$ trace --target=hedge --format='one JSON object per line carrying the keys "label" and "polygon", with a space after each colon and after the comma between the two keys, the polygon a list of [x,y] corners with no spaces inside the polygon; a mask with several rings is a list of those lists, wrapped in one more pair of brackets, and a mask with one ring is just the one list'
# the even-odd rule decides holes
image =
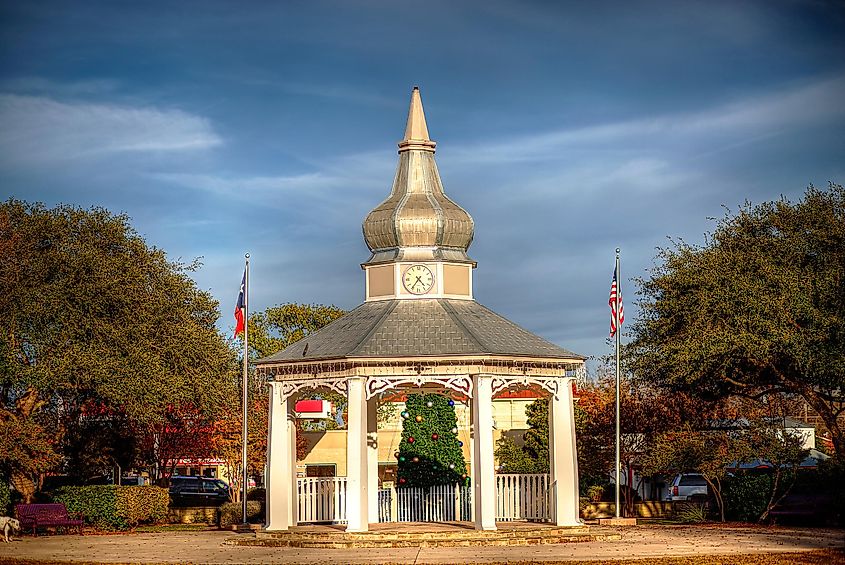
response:
{"label": "hedge", "polygon": [[[219,511],[219,525],[223,528],[227,528],[233,525],[242,523],[243,513],[242,502],[228,502],[220,506]],[[263,523],[265,515],[264,502],[247,500],[247,519],[248,523]]]}
{"label": "hedge", "polygon": [[166,521],[168,513],[169,495],[167,489],[153,486],[131,486],[97,485],[95,486],[71,486],[58,488],[53,495],[53,501],[64,503],[69,512],[80,512],[87,523],[101,529],[114,530],[124,530],[133,528],[140,523],[160,523]]}
{"label": "hedge", "polygon": [[0,474],[0,516],[11,516],[11,501],[12,499],[9,484],[5,478]]}
{"label": "hedge", "polygon": [[259,487],[257,488],[252,488],[248,489],[247,494],[247,501],[257,501],[264,502],[266,498],[266,492],[265,488]]}

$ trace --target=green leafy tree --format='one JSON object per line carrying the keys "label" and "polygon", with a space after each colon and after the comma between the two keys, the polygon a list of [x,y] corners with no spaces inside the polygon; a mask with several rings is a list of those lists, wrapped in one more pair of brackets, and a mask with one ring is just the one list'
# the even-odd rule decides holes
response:
{"label": "green leafy tree", "polygon": [[519,445],[511,436],[502,436],[497,442],[495,456],[503,472],[508,473],[549,473],[549,453],[548,449],[549,435],[548,417],[549,413],[549,398],[540,398],[526,406],[527,423],[529,427],[522,436],[523,443]]}
{"label": "green leafy tree", "polygon": [[347,312],[333,305],[303,304],[289,303],[268,308],[262,312],[252,313],[249,317],[249,343],[252,355],[259,357],[266,357],[278,352],[327,325]]}
{"label": "green leafy tree", "polygon": [[462,483],[466,482],[466,464],[457,434],[457,420],[453,403],[450,405],[447,397],[435,394],[415,394],[408,396],[403,414],[403,430],[399,449],[398,472],[400,486],[428,487],[437,485]]}
{"label": "green leafy tree", "polygon": [[830,432],[837,454],[845,453],[845,435],[839,419],[845,408],[845,215],[845,188],[832,183],[826,191],[810,187],[796,204],[783,199],[754,206],[747,204],[735,214],[726,213],[702,247],[681,242],[659,252],[659,263],[641,284],[641,316],[634,325],[626,359],[635,376],[643,381],[712,398],[738,395],[754,399],[775,394],[803,397],[818,414]]}
{"label": "green leafy tree", "polygon": [[[44,470],[56,468],[57,456],[62,454],[68,441],[68,433],[85,420],[84,408],[92,404],[104,407],[104,423],[109,412],[122,415],[113,422],[123,424],[125,418],[140,430],[159,423],[169,408],[189,403],[211,413],[222,400],[226,386],[220,386],[232,369],[233,354],[215,328],[217,304],[207,292],[198,290],[188,274],[198,266],[170,262],[162,250],[149,246],[132,228],[126,216],[113,214],[101,208],[83,209],[62,205],[52,209],[11,199],[0,205],[0,309],[4,314],[0,319],[0,425],[11,430],[10,437],[22,429],[34,440],[31,456],[24,457],[13,451],[0,450],[0,465],[7,467],[11,481],[27,501],[31,498]],[[72,450],[68,464],[74,465]]]}

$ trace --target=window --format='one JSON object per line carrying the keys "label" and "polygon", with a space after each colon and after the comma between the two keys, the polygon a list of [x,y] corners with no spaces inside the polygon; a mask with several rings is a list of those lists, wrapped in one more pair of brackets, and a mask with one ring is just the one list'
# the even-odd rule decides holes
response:
{"label": "window", "polygon": [[680,485],[683,486],[706,486],[707,483],[703,476],[697,475],[686,475],[681,478]]}
{"label": "window", "polygon": [[306,477],[336,477],[336,464],[319,464],[317,465],[306,465]]}

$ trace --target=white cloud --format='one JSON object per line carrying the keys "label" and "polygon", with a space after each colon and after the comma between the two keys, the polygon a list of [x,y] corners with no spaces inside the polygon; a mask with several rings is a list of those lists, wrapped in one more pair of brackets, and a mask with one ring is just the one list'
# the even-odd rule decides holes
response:
{"label": "white cloud", "polygon": [[271,194],[298,192],[311,193],[337,187],[342,183],[343,179],[319,173],[284,176],[227,177],[218,175],[179,173],[157,173],[149,176],[157,180],[226,197],[238,195],[250,197],[263,197]]}
{"label": "white cloud", "polygon": [[450,159],[457,164],[506,163],[533,161],[559,160],[566,150],[588,148],[592,150],[608,147],[618,150],[620,142],[633,149],[662,146],[675,143],[702,144],[707,152],[715,151],[725,143],[733,147],[776,135],[790,127],[816,124],[845,117],[845,77],[840,76],[771,94],[749,97],[712,108],[680,114],[663,115],[547,132],[515,138],[499,143],[483,143],[454,151]]}
{"label": "white cloud", "polygon": [[99,158],[116,154],[202,150],[221,144],[222,140],[215,132],[207,119],[179,110],[83,103],[68,103],[42,97],[0,94],[0,123],[4,124],[0,132],[0,163],[4,166],[35,165],[67,162],[78,159]]}

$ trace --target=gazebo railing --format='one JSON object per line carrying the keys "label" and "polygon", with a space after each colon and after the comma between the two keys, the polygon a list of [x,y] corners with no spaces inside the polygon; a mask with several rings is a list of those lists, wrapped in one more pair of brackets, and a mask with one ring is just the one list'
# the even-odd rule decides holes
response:
{"label": "gazebo railing", "polygon": [[546,521],[551,518],[549,508],[549,474],[497,474],[496,479],[496,495],[497,499],[496,512],[496,521],[528,520],[533,521]]}
{"label": "gazebo railing", "polygon": [[298,501],[297,508],[297,523],[329,522],[343,524],[347,521],[346,507],[347,477],[309,478],[297,478]]}
{"label": "gazebo railing", "polygon": [[[440,485],[428,488],[410,487],[379,489],[379,521],[386,522],[472,521],[472,487],[455,485]],[[550,521],[549,490],[549,474],[498,474],[496,478],[496,521],[528,520],[533,521]],[[298,492],[297,523],[313,523],[324,522],[346,524],[346,504],[347,482],[346,477],[326,478],[297,478]]]}

